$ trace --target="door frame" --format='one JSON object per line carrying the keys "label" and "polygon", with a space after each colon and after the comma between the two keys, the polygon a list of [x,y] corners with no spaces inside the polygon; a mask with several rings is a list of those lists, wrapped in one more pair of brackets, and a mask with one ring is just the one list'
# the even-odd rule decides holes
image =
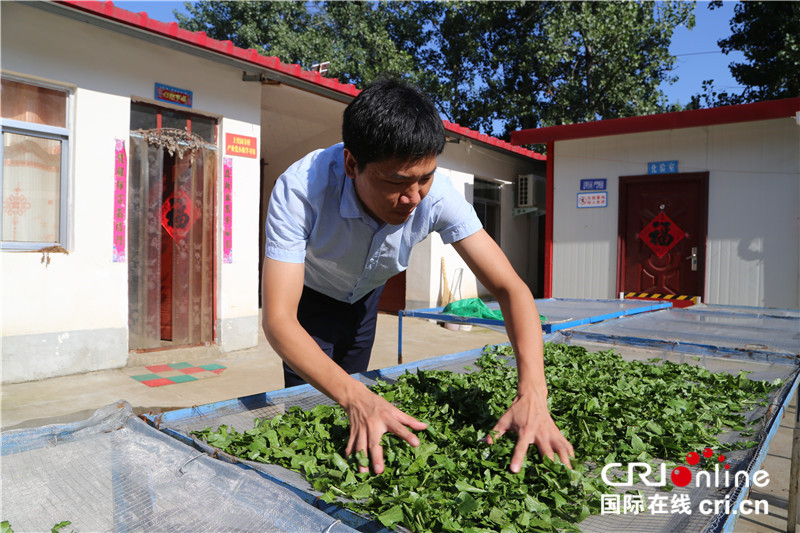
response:
{"label": "door frame", "polygon": [[[213,141],[205,137],[201,137],[203,147],[213,150],[216,154],[213,168],[204,168],[203,187],[208,179],[211,221],[210,240],[211,267],[210,280],[210,340],[185,344],[176,344],[172,341],[161,340],[161,346],[138,348],[131,348],[130,319],[128,321],[128,350],[132,353],[146,353],[214,345],[219,342],[219,334],[217,325],[218,307],[218,279],[220,268],[221,256],[217,254],[221,247],[218,241],[220,237],[218,233],[220,217],[218,210],[220,198],[224,194],[221,174],[223,159],[219,146],[221,116],[196,110],[189,110],[173,105],[135,97],[131,97],[131,114],[134,105],[151,110],[154,114],[148,128],[141,124],[140,129],[161,130],[163,125],[163,112],[168,111],[181,115],[186,121],[186,132],[191,135],[193,127],[193,119],[205,119],[207,124],[211,121],[211,130],[204,133],[213,137]],[[128,203],[127,217],[126,221],[129,229],[135,217],[142,217],[142,212],[134,212]],[[132,172],[133,159],[131,147],[131,156],[128,160],[128,175]],[[172,172],[179,159],[176,155],[173,159]],[[130,261],[128,261],[128,283],[130,286]],[[161,146],[161,150],[172,158],[165,146]],[[128,311],[130,317],[131,305],[129,300]],[[212,172],[213,176],[208,178],[207,172]],[[131,135],[136,130],[131,130]]]}
{"label": "door frame", "polygon": [[626,246],[625,237],[627,226],[627,196],[625,190],[629,184],[634,184],[675,181],[679,180],[684,181],[689,180],[698,182],[700,186],[700,203],[704,208],[704,212],[699,221],[699,230],[702,235],[698,253],[698,275],[701,281],[701,287],[700,294],[688,296],[700,296],[704,302],[706,298],[706,271],[708,236],[708,210],[709,188],[709,171],[665,174],[620,176],[618,180],[619,201],[617,235],[617,270],[616,283],[617,293],[624,291]]}

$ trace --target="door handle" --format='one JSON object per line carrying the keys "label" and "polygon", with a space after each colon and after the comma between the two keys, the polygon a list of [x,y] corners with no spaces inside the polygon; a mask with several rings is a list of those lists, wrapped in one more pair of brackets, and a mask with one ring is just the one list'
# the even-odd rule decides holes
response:
{"label": "door handle", "polygon": [[698,261],[698,248],[696,247],[692,247],[691,250],[691,255],[686,257],[685,259],[691,259],[691,270],[693,271],[697,271]]}

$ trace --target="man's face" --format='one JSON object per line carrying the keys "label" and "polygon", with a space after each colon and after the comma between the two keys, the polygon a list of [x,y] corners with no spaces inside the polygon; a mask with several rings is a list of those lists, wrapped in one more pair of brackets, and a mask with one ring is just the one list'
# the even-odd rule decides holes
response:
{"label": "man's face", "polygon": [[355,191],[363,207],[374,220],[392,225],[403,224],[430,190],[437,165],[437,158],[433,156],[414,162],[391,159],[367,164],[360,172],[357,163],[351,152],[344,148],[345,168],[347,175],[354,180]]}

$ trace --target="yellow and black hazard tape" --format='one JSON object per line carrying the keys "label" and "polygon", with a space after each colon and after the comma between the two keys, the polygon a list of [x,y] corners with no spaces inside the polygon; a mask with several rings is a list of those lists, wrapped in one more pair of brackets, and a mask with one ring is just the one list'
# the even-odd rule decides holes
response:
{"label": "yellow and black hazard tape", "polygon": [[700,297],[696,296],[653,293],[645,293],[629,292],[625,294],[625,298],[646,299],[661,299],[666,300],[691,301],[695,304],[697,304]]}

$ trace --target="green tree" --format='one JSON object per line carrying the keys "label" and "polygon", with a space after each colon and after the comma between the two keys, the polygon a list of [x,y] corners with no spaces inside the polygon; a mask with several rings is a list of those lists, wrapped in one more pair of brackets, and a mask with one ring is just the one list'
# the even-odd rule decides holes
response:
{"label": "green tree", "polygon": [[179,25],[191,31],[202,31],[214,39],[232,41],[236,46],[256,49],[261,55],[278,57],[283,62],[299,64],[307,69],[316,63],[327,61],[330,65],[327,75],[343,82],[361,86],[384,74],[413,77],[416,69],[412,54],[406,50],[420,46],[424,33],[409,12],[418,10],[414,2],[351,2],[241,1],[207,1],[185,2],[186,15],[175,12]]}
{"label": "green tree", "polygon": [[[667,108],[666,96],[658,88],[661,83],[674,81],[670,74],[676,60],[668,51],[674,29],[678,24],[694,25],[693,3],[679,2],[640,3],[636,2],[557,2],[454,2],[445,9],[439,35],[442,42],[429,65],[442,81],[440,96],[455,95],[443,109],[457,122],[505,137],[510,130],[654,113]],[[464,70],[459,71],[459,60]]]}
{"label": "green tree", "polygon": [[674,81],[670,74],[675,62],[668,49],[675,26],[683,23],[692,28],[694,3],[675,1],[654,2],[468,1],[315,2],[248,2],[242,1],[185,3],[188,16],[176,15],[183,28],[206,32],[209,36],[304,66],[330,60],[329,76],[361,87],[383,73],[404,77],[418,84],[436,100],[445,119],[504,138],[511,130],[659,112],[667,108],[666,97],[658,88],[661,83]]}
{"label": "green tree", "polygon": [[[692,98],[692,107],[704,107],[735,104],[800,96],[800,2],[788,1],[765,2],[757,1],[749,1],[736,3],[730,25],[732,35],[717,42],[723,53],[727,54],[734,50],[742,52],[747,62],[729,64],[732,76],[745,88],[741,93],[715,92],[712,79],[703,82],[703,92]],[[709,9],[721,8],[721,0],[709,3]]]}
{"label": "green tree", "polygon": [[313,40],[296,38],[300,35],[304,35],[313,22],[313,17],[304,3],[292,2],[269,2],[235,1],[217,2],[211,1],[187,2],[183,3],[188,15],[175,11],[174,15],[182,28],[192,31],[200,31],[217,40],[230,40],[238,47],[256,49],[261,55],[281,57],[284,61],[306,61],[317,45]]}

